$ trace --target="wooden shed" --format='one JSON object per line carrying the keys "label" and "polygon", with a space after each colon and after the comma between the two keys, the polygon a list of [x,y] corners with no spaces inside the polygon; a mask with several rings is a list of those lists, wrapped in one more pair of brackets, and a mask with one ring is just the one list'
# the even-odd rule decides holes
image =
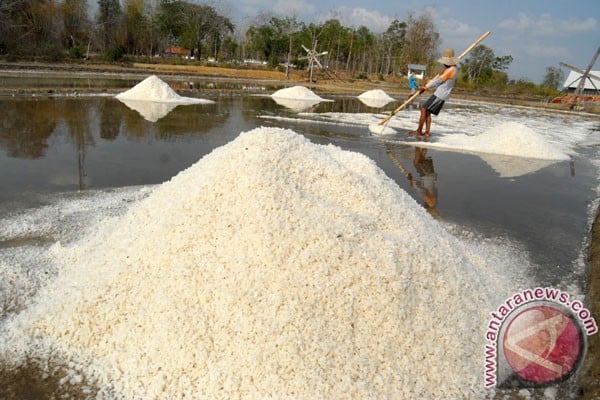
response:
{"label": "wooden shed", "polygon": [[426,66],[418,64],[409,64],[408,63],[407,68],[408,69],[407,74],[413,73],[414,74],[416,79],[424,79],[424,75],[426,70]]}

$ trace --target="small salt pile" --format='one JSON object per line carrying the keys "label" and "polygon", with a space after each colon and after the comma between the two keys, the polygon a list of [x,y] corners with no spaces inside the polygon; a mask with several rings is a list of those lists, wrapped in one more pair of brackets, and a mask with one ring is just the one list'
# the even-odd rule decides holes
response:
{"label": "small salt pile", "polygon": [[165,82],[154,75],[148,77],[130,89],[115,96],[131,109],[138,112],[147,120],[151,122],[155,122],[167,115],[171,111],[179,104],[211,104],[215,102],[205,99],[185,97],[179,95]]}
{"label": "small salt pile", "polygon": [[367,157],[332,146],[315,145],[293,131],[259,127],[222,146],[153,191],[123,217],[106,221],[72,247],[54,246],[53,255],[62,268],[56,283],[44,290],[36,307],[21,315],[11,339],[0,349],[5,358],[24,357],[62,363],[69,373],[63,381],[99,386],[99,397],[134,398],[481,398],[483,333],[491,310],[513,289],[506,276],[497,277],[483,254],[478,254],[450,234]]}
{"label": "small salt pile", "polygon": [[390,96],[384,91],[380,89],[375,89],[364,92],[358,96],[359,100],[368,106],[374,108],[378,108],[382,107],[395,100],[395,99]]}
{"label": "small salt pile", "polygon": [[122,100],[144,101],[159,102],[171,102],[181,104],[204,103],[212,103],[212,101],[196,98],[184,97],[179,95],[165,82],[156,76],[153,75],[148,77],[130,89],[117,95],[116,98]]}
{"label": "small salt pile", "polygon": [[278,104],[296,111],[303,111],[323,101],[330,101],[325,99],[324,99],[317,95],[309,89],[303,86],[295,86],[287,88],[281,89],[271,95],[272,99]]}
{"label": "small salt pile", "polygon": [[315,100],[322,101],[326,100],[322,98],[309,89],[303,86],[295,86],[291,87],[278,90],[271,95],[272,98],[302,100]]}

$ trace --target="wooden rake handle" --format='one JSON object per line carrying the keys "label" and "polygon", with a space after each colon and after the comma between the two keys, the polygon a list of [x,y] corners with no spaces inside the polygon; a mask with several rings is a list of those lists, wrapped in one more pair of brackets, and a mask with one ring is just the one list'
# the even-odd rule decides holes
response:
{"label": "wooden rake handle", "polygon": [[[423,92],[423,90],[419,90],[405,101],[404,103],[391,112],[388,116],[378,123],[380,126],[385,124],[397,113],[403,109],[415,99],[419,95]],[[471,51],[480,43],[492,33],[488,30],[474,42],[464,51],[456,58],[460,61],[464,57]],[[434,80],[440,74],[438,74],[430,80]]]}
{"label": "wooden rake handle", "polygon": [[383,125],[389,121],[394,115],[403,109],[413,101],[416,97],[420,95],[424,91],[421,89],[419,89],[412,95],[402,104],[394,110],[386,117],[381,121],[377,124],[379,125]]}

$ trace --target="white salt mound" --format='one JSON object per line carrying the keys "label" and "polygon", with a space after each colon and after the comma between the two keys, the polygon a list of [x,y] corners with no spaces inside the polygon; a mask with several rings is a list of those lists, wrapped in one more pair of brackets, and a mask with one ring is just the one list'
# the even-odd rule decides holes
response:
{"label": "white salt mound", "polygon": [[321,100],[317,100],[313,99],[309,100],[303,99],[292,99],[276,97],[273,97],[273,100],[278,104],[285,107],[298,112],[304,111],[321,102]]}
{"label": "white salt mound", "polygon": [[365,92],[358,96],[359,100],[364,104],[370,107],[377,108],[382,107],[395,100],[382,90],[379,89],[370,90]]}
{"label": "white salt mound", "polygon": [[494,127],[483,133],[475,136],[461,135],[450,135],[442,137],[436,144],[440,147],[470,151],[474,152],[495,154],[536,159],[551,160],[566,160],[570,157],[550,143],[542,136],[526,126],[515,122],[508,122],[501,125]]}
{"label": "white salt mound", "polygon": [[502,301],[512,288],[506,277],[497,278],[483,255],[476,254],[444,229],[367,157],[332,146],[315,145],[290,130],[259,128],[240,135],[159,187],[122,217],[100,225],[94,234],[70,248],[55,246],[53,254],[61,265],[61,276],[41,297],[37,307],[22,315],[12,339],[2,351],[7,358],[23,353],[32,359],[51,359],[68,367],[67,381],[97,385],[108,398],[307,398],[481,398],[484,333],[489,311]]}
{"label": "white salt mound", "polygon": [[144,101],[157,102],[168,102],[182,104],[205,103],[213,103],[212,101],[204,99],[185,97],[179,95],[165,82],[156,76],[153,75],[148,77],[130,89],[117,95],[116,98],[122,100]]}
{"label": "white salt mound", "polygon": [[273,98],[278,98],[300,100],[315,100],[324,101],[324,99],[317,95],[309,89],[303,86],[294,86],[287,88],[281,89],[277,91],[270,96]]}
{"label": "white salt mound", "polygon": [[369,99],[374,100],[389,101],[393,101],[395,100],[384,91],[380,89],[375,89],[364,92],[357,97],[360,99]]}

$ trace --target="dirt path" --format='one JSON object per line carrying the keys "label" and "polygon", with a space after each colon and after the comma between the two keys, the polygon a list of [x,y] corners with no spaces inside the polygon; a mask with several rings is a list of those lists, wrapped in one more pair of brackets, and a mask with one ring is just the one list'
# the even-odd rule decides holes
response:
{"label": "dirt path", "polygon": [[[600,213],[597,213],[593,226],[591,235],[592,235],[589,257],[589,264],[588,283],[586,295],[586,303],[587,307],[592,313],[597,323],[600,323]],[[588,337],[588,350],[586,358],[580,372],[580,382],[583,400],[595,400],[600,399],[600,332]]]}
{"label": "dirt path", "polygon": [[[317,81],[308,84],[306,71],[292,70],[287,79],[285,72],[258,68],[230,68],[192,64],[182,65],[137,63],[127,64],[101,64],[97,63],[65,64],[33,63],[9,63],[0,61],[0,75],[7,75],[19,76],[41,74],[49,76],[76,77],[100,77],[141,78],[152,74],[193,79],[206,78],[235,82],[253,82],[257,84],[271,84],[288,86],[297,85],[305,85],[320,94],[357,95],[372,89],[380,89],[397,98],[408,98],[409,92],[405,79],[393,76],[382,79],[356,79],[337,72],[338,79],[333,80],[321,73],[315,73]],[[568,111],[568,105],[548,103],[548,99],[525,96],[508,95],[504,96],[483,94],[456,87],[453,93],[453,98],[526,106]],[[22,91],[0,87],[0,94],[11,94]],[[74,88],[54,88],[53,93],[68,91],[72,92]],[[586,111],[600,113],[600,104],[599,106]],[[48,91],[41,88],[38,92]],[[33,88],[27,92],[36,92]]]}

